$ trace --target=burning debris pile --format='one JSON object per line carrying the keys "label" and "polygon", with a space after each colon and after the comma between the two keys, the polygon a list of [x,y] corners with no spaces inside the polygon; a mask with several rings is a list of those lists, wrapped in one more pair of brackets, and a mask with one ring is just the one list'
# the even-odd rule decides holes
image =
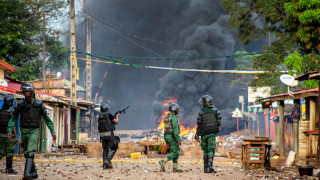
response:
{"label": "burning debris pile", "polygon": [[[154,139],[159,139],[159,138],[164,136],[164,118],[171,112],[167,110],[163,110],[159,115],[157,122],[159,126],[155,129],[137,131],[133,130],[134,131],[116,131],[119,133],[117,133],[120,138],[125,141],[133,141],[137,142],[140,140],[148,138],[151,142]],[[192,140],[196,132],[196,127],[189,127],[183,124],[184,122],[182,119],[181,121],[178,114],[179,121],[180,133],[180,135],[183,140]],[[169,98],[169,99],[162,103],[162,109],[168,109],[168,106],[172,103],[177,103],[178,101],[177,99],[173,98]]]}
{"label": "burning debris pile", "polygon": [[[158,121],[159,123],[157,128],[155,129],[139,131],[123,131],[119,132],[118,130],[118,135],[122,138],[121,142],[130,142],[134,141],[139,149],[143,149],[144,147],[144,153],[149,156],[151,155],[156,156],[160,154],[165,154],[169,152],[166,143],[164,139],[164,118],[171,112],[167,110],[165,110],[161,112],[161,116],[159,116]],[[192,144],[192,140],[194,140],[194,138],[196,131],[196,127],[189,127],[182,125],[184,124],[179,123],[180,131],[180,135],[184,143],[189,145]],[[173,98],[169,98],[169,99],[165,101],[162,105],[163,107],[168,109],[168,106],[172,103],[177,103],[177,99]]]}
{"label": "burning debris pile", "polygon": [[[196,132],[196,127],[188,127],[183,125],[183,123],[184,121],[179,119],[180,133],[180,137],[181,135],[182,139],[187,139],[192,140],[192,139]],[[160,122],[157,128],[158,131],[159,129],[162,133],[163,136],[164,124],[164,118],[171,112],[167,110],[163,112],[160,118],[161,119],[156,122]],[[178,103],[178,101],[177,99],[172,97],[165,101],[162,105],[163,107],[167,107],[171,104],[174,103]]]}

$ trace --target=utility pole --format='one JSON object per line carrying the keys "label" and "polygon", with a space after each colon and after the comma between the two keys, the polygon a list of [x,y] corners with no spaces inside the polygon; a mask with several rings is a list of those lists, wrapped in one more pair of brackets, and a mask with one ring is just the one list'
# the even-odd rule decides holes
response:
{"label": "utility pole", "polygon": [[[92,78],[91,73],[92,75],[91,62],[91,56],[87,54],[86,57],[87,61],[86,62],[86,99],[87,101],[91,101],[92,93]],[[89,16],[87,16],[86,21],[86,51],[87,53],[91,53],[91,20]]]}
{"label": "utility pole", "polygon": [[77,65],[76,50],[76,43],[75,24],[75,4],[74,0],[71,0],[70,15],[70,47],[71,51],[70,64],[70,73],[71,87],[70,92],[71,104],[73,105],[77,105],[77,100],[76,102],[77,97],[76,84],[76,69]]}
{"label": "utility pole", "polygon": [[45,67],[45,12],[43,9],[43,68],[42,66],[43,70],[43,89],[47,88],[46,87],[46,82]]}
{"label": "utility pole", "polygon": [[[241,110],[242,116],[244,116],[244,103],[245,105],[244,100],[244,96],[239,96],[239,103],[243,104],[242,105],[242,109]],[[245,131],[247,129],[246,120],[245,122]]]}
{"label": "utility pole", "polygon": [[278,130],[279,136],[278,134],[279,138],[279,145],[280,157],[284,157],[285,153],[284,135],[284,100],[282,100],[280,101],[279,110],[279,132]]}

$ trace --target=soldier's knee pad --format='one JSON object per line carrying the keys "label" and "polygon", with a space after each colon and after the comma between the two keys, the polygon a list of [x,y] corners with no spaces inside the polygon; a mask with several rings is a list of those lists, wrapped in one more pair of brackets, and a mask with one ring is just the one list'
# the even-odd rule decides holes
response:
{"label": "soldier's knee pad", "polygon": [[29,152],[28,155],[28,157],[33,159],[35,155],[34,156],[34,152]]}

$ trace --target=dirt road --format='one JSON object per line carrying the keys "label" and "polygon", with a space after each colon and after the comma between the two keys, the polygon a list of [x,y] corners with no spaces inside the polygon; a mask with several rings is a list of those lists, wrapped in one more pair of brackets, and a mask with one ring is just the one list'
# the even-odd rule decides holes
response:
{"label": "dirt road", "polygon": [[[109,170],[103,170],[101,159],[88,158],[85,156],[71,156],[57,157],[53,156],[46,158],[37,154],[35,163],[38,170],[39,179],[83,179],[162,179],[171,180],[182,179],[186,180],[189,179],[248,179],[244,172],[240,171],[240,166],[239,161],[231,162],[236,160],[219,157],[215,158],[214,168],[219,172],[215,174],[207,174],[203,173],[203,163],[200,161],[190,160],[182,158],[180,160],[180,168],[185,171],[182,173],[172,173],[172,163],[167,163],[167,172],[160,172],[160,167],[158,163],[158,159],[153,159],[143,158],[139,159],[121,158],[115,158],[113,164],[115,169]],[[18,175],[9,175],[2,173],[0,175],[0,179],[21,179],[23,174],[24,166],[24,158],[14,160],[14,169],[18,171]],[[5,159],[0,160],[0,169],[5,170]]]}

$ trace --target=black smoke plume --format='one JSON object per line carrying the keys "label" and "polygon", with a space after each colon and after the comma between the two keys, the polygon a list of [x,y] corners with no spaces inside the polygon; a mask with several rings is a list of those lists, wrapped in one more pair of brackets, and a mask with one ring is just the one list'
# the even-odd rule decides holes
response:
{"label": "black smoke plume", "polygon": [[[236,31],[229,28],[228,23],[228,15],[219,4],[219,0],[112,0],[84,0],[83,12],[79,16],[84,17],[89,16],[93,19],[92,44],[92,53],[127,56],[157,57],[199,57],[232,55],[236,50],[246,50],[236,39]],[[194,126],[196,117],[200,107],[197,102],[201,96],[207,94],[212,96],[215,106],[223,112],[223,121],[233,121],[228,112],[239,106],[238,95],[244,95],[248,92],[241,92],[230,87],[233,75],[228,74],[173,71],[150,69],[139,69],[131,67],[93,63],[93,86],[98,87],[106,69],[108,73],[101,92],[104,99],[111,107],[111,113],[127,105],[131,105],[126,114],[121,116],[118,129],[148,129],[157,127],[162,111],[166,109],[161,104],[170,97],[175,97],[181,107],[181,123],[188,126]],[[182,68],[209,69],[234,69],[234,60],[221,58],[214,60],[172,61],[171,62],[154,60],[149,61],[141,60],[123,60],[129,62],[147,65],[168,66]],[[85,25],[77,25],[77,49],[85,51]],[[85,62],[79,62],[80,69],[83,73]],[[127,39],[129,39],[144,47],[139,47]],[[248,51],[251,51],[260,46],[255,46]],[[80,84],[84,84],[80,77]]]}

